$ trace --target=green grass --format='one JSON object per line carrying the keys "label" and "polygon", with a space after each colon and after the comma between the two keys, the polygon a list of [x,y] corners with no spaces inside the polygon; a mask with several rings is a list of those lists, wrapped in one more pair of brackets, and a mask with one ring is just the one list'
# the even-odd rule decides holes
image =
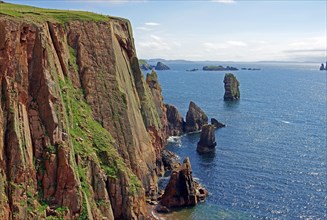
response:
{"label": "green grass", "polygon": [[139,59],[139,63],[140,65],[147,64],[147,61],[143,59]]}
{"label": "green grass", "polygon": [[104,21],[108,21],[110,17],[94,13],[83,11],[74,11],[64,10],[46,9],[38,8],[24,5],[20,5],[7,3],[0,3],[0,14],[8,15],[12,17],[24,19],[24,21],[38,22],[51,21],[55,21],[60,23],[64,23],[68,22],[72,20],[89,21],[97,21],[95,22]]}
{"label": "green grass", "polygon": [[[91,108],[85,101],[83,91],[74,87],[71,81],[66,76],[65,80],[59,80],[59,84],[62,92],[62,97],[65,104],[68,121],[70,125],[68,130],[73,146],[75,153],[85,158],[90,158],[101,166],[108,176],[115,178],[119,176],[119,171],[127,172],[127,167],[122,158],[114,146],[115,142],[111,135],[101,124],[94,120]],[[77,68],[76,59],[76,51],[72,48],[70,48],[70,63]],[[82,169],[83,168],[79,168],[79,173],[81,177]]]}
{"label": "green grass", "polygon": [[129,184],[130,189],[130,193],[133,194],[140,192],[137,190],[142,187],[141,184],[140,180],[138,179],[136,175],[132,174],[131,176],[130,174],[130,186]]}

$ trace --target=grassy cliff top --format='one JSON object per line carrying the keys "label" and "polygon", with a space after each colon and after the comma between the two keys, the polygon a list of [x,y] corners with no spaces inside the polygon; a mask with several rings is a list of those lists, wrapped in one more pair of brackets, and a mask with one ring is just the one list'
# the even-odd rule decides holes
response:
{"label": "grassy cliff top", "polygon": [[58,10],[52,9],[46,9],[28,6],[24,5],[20,5],[7,3],[3,3],[2,4],[0,0],[0,16],[3,15],[11,16],[11,17],[19,19],[24,19],[24,21],[37,22],[51,21],[55,22],[64,23],[74,20],[89,21],[97,21],[95,22],[104,21],[109,21],[109,16],[102,15],[94,13],[83,11]]}

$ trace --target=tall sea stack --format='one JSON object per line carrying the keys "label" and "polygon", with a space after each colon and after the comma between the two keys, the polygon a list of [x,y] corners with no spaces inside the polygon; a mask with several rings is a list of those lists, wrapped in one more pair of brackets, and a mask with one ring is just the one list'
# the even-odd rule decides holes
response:
{"label": "tall sea stack", "polygon": [[225,87],[224,101],[231,101],[240,99],[239,82],[236,78],[232,73],[226,73],[224,79],[224,89]]}
{"label": "tall sea stack", "polygon": [[214,152],[215,150],[216,143],[215,138],[215,131],[216,127],[213,125],[207,125],[209,124],[202,126],[202,130],[200,140],[197,145],[197,152],[201,153],[205,153]]}
{"label": "tall sea stack", "polygon": [[186,121],[184,129],[185,132],[192,132],[201,130],[202,126],[208,123],[208,118],[204,111],[193,102],[191,101],[189,105],[189,108],[186,117]]}

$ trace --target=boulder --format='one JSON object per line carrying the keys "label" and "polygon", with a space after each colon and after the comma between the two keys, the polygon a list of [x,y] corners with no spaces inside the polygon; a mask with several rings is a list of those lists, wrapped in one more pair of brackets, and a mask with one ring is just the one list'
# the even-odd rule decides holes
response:
{"label": "boulder", "polygon": [[225,87],[224,101],[231,101],[240,99],[239,82],[235,76],[231,73],[226,73],[224,79],[224,89]]}
{"label": "boulder", "polygon": [[168,213],[171,211],[165,206],[161,206],[163,205],[158,204],[155,209],[158,213]]}
{"label": "boulder", "polygon": [[168,208],[175,207],[192,206],[196,205],[198,201],[195,181],[193,179],[190,161],[188,157],[183,161],[183,164],[177,168],[173,170],[168,184],[165,189],[165,191],[159,204]]}
{"label": "boulder", "polygon": [[200,140],[197,145],[197,152],[200,153],[207,153],[215,151],[216,142],[215,139],[215,131],[216,127],[213,125],[204,125],[202,128],[202,130]]}
{"label": "boulder", "polygon": [[216,119],[215,118],[211,118],[211,124],[216,128],[221,128],[226,126],[226,125],[220,122]]}
{"label": "boulder", "polygon": [[191,101],[189,105],[189,108],[186,116],[186,120],[184,128],[185,133],[186,132],[190,132],[199,131],[202,127],[204,125],[208,123],[208,118],[207,116],[200,107],[198,107],[195,103]]}
{"label": "boulder", "polygon": [[155,70],[169,70],[170,68],[168,66],[161,62],[157,62],[157,64],[155,68]]}
{"label": "boulder", "polygon": [[183,132],[183,127],[185,123],[183,118],[180,114],[178,110],[175,106],[167,104],[165,104],[166,109],[166,113],[168,122],[168,135],[171,136],[180,136]]}

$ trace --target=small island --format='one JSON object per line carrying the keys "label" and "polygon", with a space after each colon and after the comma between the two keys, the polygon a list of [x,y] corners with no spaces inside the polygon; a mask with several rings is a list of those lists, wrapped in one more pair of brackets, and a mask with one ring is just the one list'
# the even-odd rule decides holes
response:
{"label": "small island", "polygon": [[194,69],[185,70],[189,72],[194,72],[200,70],[196,68],[192,68]]}
{"label": "small island", "polygon": [[248,70],[253,71],[262,70],[259,68],[241,68],[241,70]]}
{"label": "small island", "polygon": [[214,66],[215,65],[211,66],[204,66],[203,69],[205,71],[237,71],[238,69],[234,67],[228,66],[224,67],[220,65],[218,66]]}
{"label": "small island", "polygon": [[323,63],[322,63],[320,67],[320,70],[327,70],[327,61],[325,67]]}
{"label": "small island", "polygon": [[155,70],[169,70],[170,68],[168,66],[161,62],[157,62],[157,65],[155,66]]}

